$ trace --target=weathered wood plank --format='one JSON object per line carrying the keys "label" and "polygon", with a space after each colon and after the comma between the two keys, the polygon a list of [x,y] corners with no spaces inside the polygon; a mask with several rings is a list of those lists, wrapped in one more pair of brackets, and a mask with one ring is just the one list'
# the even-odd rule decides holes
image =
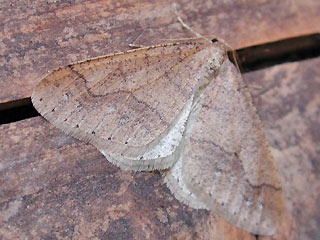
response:
{"label": "weathered wood plank", "polygon": [[[212,212],[195,210],[185,207],[174,198],[166,187],[161,176],[154,173],[133,173],[122,171],[111,164],[93,147],[68,137],[39,117],[19,122],[0,126],[0,142],[3,143],[0,150],[0,202],[1,214],[0,235],[5,239],[41,239],[45,238],[62,239],[89,239],[163,239],[254,239],[254,237],[226,223]],[[286,64],[250,73],[244,75],[265,128],[266,134],[271,144],[273,154],[280,173],[287,211],[279,231],[271,238],[260,239],[317,239],[320,235],[320,227],[316,224],[320,217],[320,179],[319,168],[320,160],[318,154],[320,150],[319,120],[320,106],[319,92],[320,88],[320,58],[312,60]]]}
{"label": "weathered wood plank", "polygon": [[[1,51],[0,56],[0,103],[31,96],[32,87],[46,72],[62,65],[96,56],[128,49],[128,44],[133,42],[140,36],[138,43],[146,45],[154,43],[160,39],[177,38],[186,37],[187,33],[177,22],[171,6],[171,1],[102,1],[32,1],[25,0],[17,2],[5,1],[1,3],[0,14],[0,21],[1,25],[0,40]],[[177,0],[179,14],[192,28],[203,34],[213,34],[226,40],[235,49],[252,45],[320,31],[320,2],[316,0],[303,1],[289,0],[256,1],[256,0],[238,2],[222,0],[212,1],[187,1]]]}
{"label": "weathered wood plank", "polygon": [[110,163],[92,146],[66,136],[41,118],[37,117],[32,119],[6,125],[0,127],[0,140],[3,144],[0,155],[1,163],[0,187],[1,191],[0,202],[0,236],[4,239],[90,239],[192,239],[195,235],[197,238],[210,239],[214,236],[219,237],[224,235],[254,240],[249,234],[235,228],[210,212],[203,210],[199,211],[188,208],[177,201],[164,184],[161,175],[149,172],[139,173],[134,173],[122,171]]}

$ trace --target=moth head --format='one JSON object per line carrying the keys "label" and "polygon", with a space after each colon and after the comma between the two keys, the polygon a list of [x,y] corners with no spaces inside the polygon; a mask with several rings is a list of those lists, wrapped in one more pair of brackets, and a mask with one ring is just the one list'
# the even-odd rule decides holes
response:
{"label": "moth head", "polygon": [[203,54],[202,58],[206,60],[203,63],[202,68],[199,72],[198,79],[199,82],[197,90],[198,94],[194,95],[197,96],[213,81],[219,73],[221,67],[225,59],[226,55],[226,53],[223,46],[220,42],[215,42],[208,47],[209,48],[204,49],[202,53],[200,54]]}
{"label": "moth head", "polygon": [[206,77],[211,79],[218,75],[219,70],[223,63],[227,55],[227,52],[224,44],[216,39],[213,39],[212,42],[213,44],[209,47],[208,52],[208,57],[206,63],[205,69],[206,73]]}

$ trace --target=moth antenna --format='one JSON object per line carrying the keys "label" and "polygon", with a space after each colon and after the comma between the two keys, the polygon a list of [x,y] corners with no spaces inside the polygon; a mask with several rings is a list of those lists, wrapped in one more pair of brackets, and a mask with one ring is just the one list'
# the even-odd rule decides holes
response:
{"label": "moth antenna", "polygon": [[143,45],[139,45],[135,44],[131,43],[133,44],[129,44],[129,47],[134,48],[143,48],[147,46]]}
{"label": "moth antenna", "polygon": [[210,41],[209,39],[203,36],[202,35],[195,31],[185,23],[184,22],[180,17],[178,14],[176,5],[174,2],[173,7],[173,9],[178,21],[182,26],[184,28],[188,30],[197,37],[200,38],[205,39]]}
{"label": "moth antenna", "polygon": [[[197,37],[191,38],[186,38],[186,40],[199,39],[199,38],[204,39],[205,39],[211,42],[211,40],[207,37],[202,35],[195,31],[184,22],[178,14],[176,4],[175,2],[173,5],[174,12],[177,18],[177,19],[182,26],[184,28],[188,30]],[[232,53],[232,56],[234,60],[235,65],[237,68],[239,72],[241,72],[240,69],[238,62],[238,60],[236,56],[236,54],[232,47],[225,41],[214,36],[210,36],[210,38],[214,38],[221,42],[229,48],[229,49]],[[180,38],[179,40],[181,40]]]}
{"label": "moth antenna", "polygon": [[143,29],[143,30],[136,38],[130,45],[129,43],[129,47],[134,48],[142,48],[146,46],[142,45],[136,44],[135,43],[143,34],[146,30],[147,29]]}
{"label": "moth antenna", "polygon": [[162,39],[158,39],[160,40],[167,41],[184,41],[193,40],[202,39],[202,36],[201,38],[199,37],[192,37],[188,38],[174,38],[164,39],[166,38]]}

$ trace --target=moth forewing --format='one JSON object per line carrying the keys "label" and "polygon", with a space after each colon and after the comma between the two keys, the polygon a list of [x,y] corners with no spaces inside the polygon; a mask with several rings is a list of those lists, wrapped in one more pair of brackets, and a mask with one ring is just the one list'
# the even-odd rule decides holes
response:
{"label": "moth forewing", "polygon": [[128,170],[142,170],[163,169],[172,166],[176,160],[171,157],[181,139],[185,123],[189,114],[195,93],[199,87],[199,79],[203,80],[203,75],[207,70],[207,64],[203,64],[202,59],[216,59],[219,48],[211,48],[208,52],[208,42],[201,39],[170,44],[158,45],[105,56],[76,63],[55,70],[42,79],[36,86],[32,95],[32,101],[36,109],[51,123],[71,136],[93,144],[111,161],[122,168]]}

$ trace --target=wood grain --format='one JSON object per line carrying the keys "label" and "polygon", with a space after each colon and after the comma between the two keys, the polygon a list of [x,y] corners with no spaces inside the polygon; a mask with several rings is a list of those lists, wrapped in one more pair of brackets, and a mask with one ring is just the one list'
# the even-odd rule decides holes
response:
{"label": "wood grain", "polygon": [[[130,238],[143,239],[147,236],[154,239],[255,239],[204,210],[192,210],[179,203],[170,193],[163,182],[162,177],[153,173],[135,173],[123,172],[109,163],[93,147],[68,137],[55,129],[41,118],[35,118],[23,121],[0,126],[0,142],[3,143],[0,153],[1,165],[0,179],[1,199],[1,216],[0,233],[4,239],[20,239],[61,238],[65,239],[95,237],[99,239],[117,239]],[[312,60],[282,65],[244,75],[271,145],[273,154],[278,167],[283,188],[287,212],[281,227],[273,237],[260,239],[319,239],[320,229],[316,223],[320,216],[319,196],[320,182],[318,166],[320,162],[318,157],[320,137],[318,133],[320,105],[319,97],[320,85],[319,70],[320,58]]]}
{"label": "wood grain", "polygon": [[[172,1],[104,1],[32,1],[25,0],[17,2],[5,1],[1,3],[0,14],[1,29],[0,36],[0,44],[1,48],[0,57],[0,89],[0,103],[30,96],[34,85],[46,72],[60,66],[73,62],[128,49],[128,44],[133,42],[139,37],[137,44],[149,45],[167,39],[186,37],[187,33],[177,22],[171,6]],[[208,35],[215,35],[227,41],[234,49],[320,31],[320,2],[316,0],[285,0],[259,1],[253,0],[236,2],[223,0],[211,1],[189,1],[177,0],[178,11],[185,22],[201,34]]]}
{"label": "wood grain", "polygon": [[193,210],[181,204],[172,196],[162,180],[161,175],[149,172],[141,173],[133,173],[122,171],[110,163],[93,147],[66,136],[39,117],[1,127],[1,141],[4,145],[1,150],[1,170],[0,183],[1,195],[0,204],[1,214],[0,235],[4,239],[42,239],[46,238],[69,239],[87,239],[91,237],[95,239],[190,239],[194,236],[210,240],[211,236],[223,236],[231,231],[233,236],[242,236],[250,239],[249,234],[243,231],[233,229],[232,225],[228,224],[207,211]]}
{"label": "wood grain", "polygon": [[[256,239],[203,210],[199,212],[185,207],[175,200],[158,175],[147,173],[132,174],[121,171],[107,162],[94,148],[67,137],[40,118],[27,120],[0,126],[0,236],[4,239],[68,239],[72,238],[83,239],[117,239],[130,238],[143,239],[147,238],[160,239]],[[79,60],[128,49],[128,45],[141,35],[136,43],[147,45],[163,38],[174,38],[185,37],[187,33],[178,24],[167,1],[29,1],[23,0],[18,2],[2,1],[0,11],[1,30],[0,35],[0,103],[30,96],[33,86],[49,70]],[[319,173],[319,118],[319,70],[320,58],[309,61],[287,64],[244,75],[252,94],[279,169],[284,190],[287,213],[280,230],[271,238],[258,239],[320,239]],[[200,33],[222,37],[235,48],[311,33],[319,32],[320,4],[319,0],[253,1],[235,3],[231,1],[185,1],[177,0],[181,17],[193,28]]]}

